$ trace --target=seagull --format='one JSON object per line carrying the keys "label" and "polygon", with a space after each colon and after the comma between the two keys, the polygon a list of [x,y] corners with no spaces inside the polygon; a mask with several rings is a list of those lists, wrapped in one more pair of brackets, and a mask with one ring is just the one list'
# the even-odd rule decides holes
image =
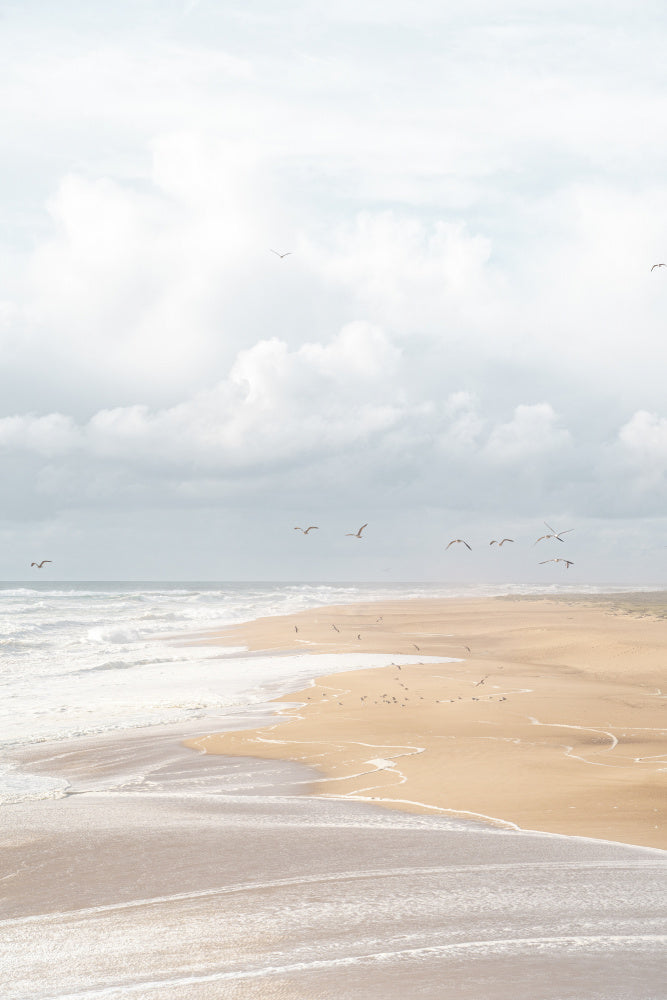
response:
{"label": "seagull", "polygon": [[271,249],[270,253],[271,252],[272,252],[277,255],[280,259],[284,259],[286,256],[291,255],[292,252],[289,252],[281,253],[275,250]]}
{"label": "seagull", "polygon": [[560,536],[575,529],[567,529],[563,531],[557,532],[546,522],[544,522],[550,533],[539,537],[534,544],[535,546],[540,540],[552,538],[555,538],[562,542],[563,540]]}
{"label": "seagull", "polygon": [[461,543],[465,545],[469,550],[471,550],[471,546],[464,540],[458,538],[451,541],[450,541],[446,548],[447,549],[453,544],[457,543]]}
{"label": "seagull", "polygon": [[53,561],[48,559],[45,559],[38,563],[36,562],[31,562],[31,567],[36,567],[40,570],[44,565],[46,563],[50,563]]}
{"label": "seagull", "polygon": [[538,564],[542,565],[548,562],[563,562],[566,564],[566,568],[569,568],[574,563],[566,559],[560,558],[554,558],[548,560],[542,561]]}
{"label": "seagull", "polygon": [[651,271],[657,267],[663,267],[667,266],[663,263],[656,263],[651,267]]}
{"label": "seagull", "polygon": [[493,540],[488,544],[492,545],[495,544],[499,544],[499,546],[501,546],[506,542],[514,542],[514,540],[509,538],[503,538],[501,541]]}
{"label": "seagull", "polygon": [[361,539],[363,530],[368,526],[368,522],[360,527],[357,533],[346,533],[346,537],[355,537]]}
{"label": "seagull", "polygon": [[298,530],[305,534],[307,534],[312,530],[319,530],[318,526],[309,526],[308,528],[304,529],[298,526],[294,528],[294,530]]}

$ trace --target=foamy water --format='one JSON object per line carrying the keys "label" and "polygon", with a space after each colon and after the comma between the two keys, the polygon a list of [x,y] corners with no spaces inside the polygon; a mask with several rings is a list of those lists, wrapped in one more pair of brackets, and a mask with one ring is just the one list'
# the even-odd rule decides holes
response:
{"label": "foamy water", "polygon": [[[82,754],[70,741],[65,762],[77,794],[60,802],[23,802],[4,810],[7,850],[2,860],[4,900],[0,900],[0,962],[13,1000],[252,1000],[281,996],[293,1000],[400,1000],[414,996],[429,1000],[651,1000],[664,996],[664,956],[667,939],[664,914],[665,854],[651,849],[481,827],[455,819],[394,813],[358,803],[303,796],[312,777],[306,768],[280,762],[193,755],[174,741],[136,734],[131,739],[92,741]],[[110,759],[114,761],[114,788],[108,786]],[[151,775],[136,781],[137,770]]]}

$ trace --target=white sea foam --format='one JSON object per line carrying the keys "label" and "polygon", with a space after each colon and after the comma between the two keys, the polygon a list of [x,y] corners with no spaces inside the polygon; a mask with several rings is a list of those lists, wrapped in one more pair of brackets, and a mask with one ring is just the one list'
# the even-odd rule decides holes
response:
{"label": "white sea foam", "polygon": [[0,764],[0,803],[9,804],[20,801],[59,798],[65,794],[68,787],[68,782],[62,779],[22,772],[12,765],[6,764]]}

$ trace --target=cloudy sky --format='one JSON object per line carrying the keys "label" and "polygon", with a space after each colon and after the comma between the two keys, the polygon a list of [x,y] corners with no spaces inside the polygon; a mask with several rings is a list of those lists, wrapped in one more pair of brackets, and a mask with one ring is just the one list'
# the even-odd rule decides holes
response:
{"label": "cloudy sky", "polygon": [[[667,583],[667,266],[667,211],[667,10],[662,3],[619,0],[335,0],[131,0],[0,0],[0,579],[27,579],[31,560],[51,557],[53,579],[430,580]],[[569,535],[534,545],[546,522]],[[473,549],[444,548],[453,537],[467,538]],[[368,521],[362,541],[344,536]],[[539,559],[571,558],[572,569]],[[306,538],[293,526],[319,525]],[[501,551],[490,539],[514,537]]]}

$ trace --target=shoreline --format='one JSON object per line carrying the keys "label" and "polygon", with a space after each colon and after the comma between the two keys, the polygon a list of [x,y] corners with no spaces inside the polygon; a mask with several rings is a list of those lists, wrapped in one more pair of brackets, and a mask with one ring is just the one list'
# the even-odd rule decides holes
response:
{"label": "shoreline", "polygon": [[[664,850],[597,838],[495,828],[488,823],[399,809],[345,795],[328,797],[323,769],[288,762],[285,744],[275,745],[277,760],[194,752],[182,742],[207,737],[215,726],[244,724],[262,738],[281,738],[280,727],[299,726],[311,706],[312,738],[330,738],[347,714],[353,735],[340,733],[341,757],[324,764],[346,768],[352,740],[380,741],[359,731],[371,718],[331,692],[311,705],[318,683],[350,691],[360,672],[338,673],[318,682],[304,669],[302,708],[284,684],[294,648],[317,653],[316,626],[323,652],[347,645],[346,664],[359,646],[443,646],[448,659],[426,665],[382,653],[402,666],[392,674],[414,689],[438,670],[469,695],[489,688],[491,703],[464,701],[460,722],[476,706],[508,707],[492,689],[493,677],[473,688],[495,662],[538,673],[531,644],[545,648],[543,633],[523,632],[525,664],[513,662],[500,635],[494,635],[492,608],[508,618],[496,601],[485,612],[464,600],[460,631],[422,627],[420,635],[408,636],[415,609],[409,601],[403,620],[394,604],[384,622],[378,604],[336,610],[338,634],[330,627],[327,608],[311,612],[323,620],[308,625],[305,615],[268,619],[233,631],[254,630],[257,650],[269,646],[272,632],[282,699],[214,717],[33,744],[16,753],[22,765],[41,774],[67,776],[68,791],[58,798],[24,798],[0,810],[1,960],[17,996],[139,995],[145,1000],[203,1000],[219,993],[246,1000],[269,994],[307,1000],[315,996],[362,996],[368,1000],[394,1000],[417,993],[426,1000],[483,996],[489,1000],[554,1000],[587,994],[618,1000],[637,995],[659,995],[664,983]],[[396,770],[424,764],[428,752],[399,757],[398,732],[408,710],[383,704],[388,741],[394,740],[393,769],[384,767],[392,750],[365,749],[366,782],[396,780]],[[240,671],[249,690],[253,680],[253,656],[233,658],[208,648],[221,690]],[[385,796],[416,787],[418,775],[411,770],[405,783]],[[433,710],[441,731],[450,702]],[[473,656],[463,649],[445,651],[444,642],[470,645]],[[377,681],[385,667],[365,671]],[[229,733],[248,740],[248,728]],[[459,737],[439,742],[452,749]]]}
{"label": "shoreline", "polygon": [[[371,652],[414,655],[414,663],[321,676],[303,689],[277,698],[278,719],[259,729],[213,734],[186,741],[185,745],[210,754],[301,762],[319,772],[310,789],[314,795],[362,801],[401,811],[457,817],[504,827],[667,849],[666,815],[667,761],[666,695],[662,691],[667,634],[667,611],[663,594],[538,597],[416,599],[328,607],[263,619],[188,640],[187,644],[244,644],[250,652]],[[448,658],[444,662],[421,664],[420,656]]]}

